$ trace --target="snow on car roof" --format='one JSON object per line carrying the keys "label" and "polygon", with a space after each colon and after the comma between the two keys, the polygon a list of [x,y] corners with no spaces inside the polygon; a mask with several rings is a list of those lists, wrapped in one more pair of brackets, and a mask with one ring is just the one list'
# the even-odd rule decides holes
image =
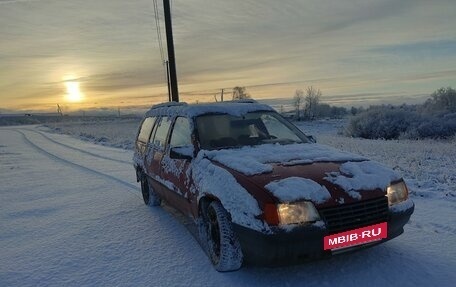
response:
{"label": "snow on car roof", "polygon": [[146,117],[153,116],[179,116],[194,117],[205,114],[214,113],[229,114],[235,116],[241,116],[247,113],[257,111],[274,111],[274,109],[268,105],[260,104],[252,100],[246,101],[232,101],[213,103],[194,104],[180,103],[173,102],[160,104],[154,106],[146,113]]}

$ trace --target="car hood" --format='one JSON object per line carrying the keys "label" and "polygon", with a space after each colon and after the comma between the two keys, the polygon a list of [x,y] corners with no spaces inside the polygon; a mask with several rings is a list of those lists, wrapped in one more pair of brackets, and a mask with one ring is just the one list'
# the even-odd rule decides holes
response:
{"label": "car hood", "polygon": [[292,202],[304,200],[312,201],[317,207],[321,208],[356,202],[385,195],[387,186],[392,182],[401,180],[400,176],[390,169],[374,161],[370,161],[363,157],[344,152],[318,144],[298,144],[285,146],[271,145],[259,147],[248,147],[232,150],[210,151],[206,155],[212,162],[229,171],[243,187],[261,203],[272,202]]}

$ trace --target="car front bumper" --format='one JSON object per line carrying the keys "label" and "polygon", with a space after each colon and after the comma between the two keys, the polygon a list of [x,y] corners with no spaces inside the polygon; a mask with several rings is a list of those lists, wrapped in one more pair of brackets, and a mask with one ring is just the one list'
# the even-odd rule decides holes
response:
{"label": "car front bumper", "polygon": [[390,208],[387,224],[388,224],[388,233],[387,238],[377,241],[334,251],[323,249],[324,239],[329,233],[325,226],[320,226],[310,225],[297,227],[289,231],[277,228],[270,234],[265,234],[233,223],[234,230],[237,234],[241,244],[245,261],[257,265],[283,265],[330,257],[339,253],[349,252],[373,246],[396,237],[403,233],[403,227],[408,221],[414,210],[414,204],[410,198],[404,202]]}

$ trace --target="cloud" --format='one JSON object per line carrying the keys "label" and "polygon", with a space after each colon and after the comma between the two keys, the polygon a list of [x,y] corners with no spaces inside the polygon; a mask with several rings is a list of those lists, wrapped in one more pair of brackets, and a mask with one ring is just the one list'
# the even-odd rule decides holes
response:
{"label": "cloud", "polygon": [[32,2],[43,1],[41,0],[0,0],[0,5],[12,4],[16,3],[25,2]]}
{"label": "cloud", "polygon": [[427,41],[423,41],[412,43],[403,43],[391,45],[385,45],[372,48],[368,50],[368,52],[385,54],[402,55],[414,55],[418,57],[421,56],[428,56],[432,55],[434,57],[456,57],[456,39],[437,39],[439,40]]}
{"label": "cloud", "polygon": [[[451,85],[454,80],[456,77],[456,70],[444,70],[442,71],[428,72],[413,74],[406,75],[397,79],[400,81],[415,83],[424,82],[428,82],[436,80],[444,81],[446,80],[447,81],[447,85]],[[438,88],[437,86],[434,88]]]}
{"label": "cloud", "polygon": [[341,30],[349,27],[362,25],[367,22],[375,22],[395,16],[401,15],[409,11],[421,1],[419,0],[403,0],[399,1],[395,0],[375,1],[364,0],[360,1],[345,1],[334,4],[339,6],[329,10],[334,12],[328,15],[327,24],[323,24],[319,30],[318,28],[318,33],[325,32],[331,32]]}
{"label": "cloud", "polygon": [[[324,0],[287,0],[281,1],[233,0],[229,1],[195,0],[173,2],[173,20],[179,87],[182,95],[195,97],[199,94],[206,99],[213,93],[238,85],[245,86],[256,96],[266,98],[281,96],[291,97],[295,89],[315,85],[327,94],[340,95],[353,94],[364,100],[363,94],[369,93],[405,95],[407,90],[411,95],[429,92],[450,81],[455,72],[453,66],[456,46],[455,19],[452,14],[453,1],[449,0],[348,0],[344,1]],[[0,11],[0,67],[0,88],[7,95],[9,105],[17,98],[28,98],[30,102],[39,102],[45,87],[58,92],[62,87],[62,77],[72,74],[81,84],[81,88],[99,98],[115,94],[112,101],[120,101],[122,95],[138,101],[142,93],[156,93],[160,99],[166,99],[166,80],[158,46],[152,1],[146,0],[130,1],[116,0],[67,1],[0,0],[0,5],[31,1],[28,5],[3,5]]]}

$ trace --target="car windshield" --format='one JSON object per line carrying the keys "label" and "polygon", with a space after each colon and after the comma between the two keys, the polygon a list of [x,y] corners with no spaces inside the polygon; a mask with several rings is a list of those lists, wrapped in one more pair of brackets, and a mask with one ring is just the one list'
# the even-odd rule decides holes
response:
{"label": "car windshield", "polygon": [[252,112],[240,117],[226,114],[215,114],[203,115],[196,118],[196,122],[199,140],[201,149],[215,149],[256,145],[270,143],[288,144],[295,143],[305,143],[310,142],[307,137],[294,126],[285,120],[275,112]]}

